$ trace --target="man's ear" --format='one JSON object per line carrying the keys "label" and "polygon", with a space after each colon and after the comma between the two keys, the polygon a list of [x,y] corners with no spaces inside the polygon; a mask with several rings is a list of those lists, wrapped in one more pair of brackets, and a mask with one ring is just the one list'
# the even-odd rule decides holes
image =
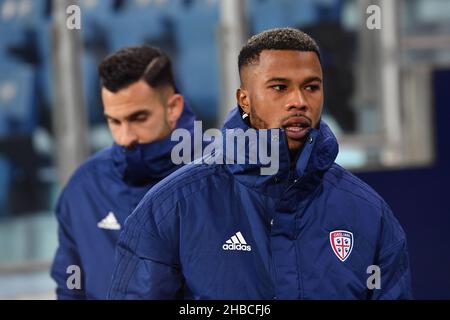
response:
{"label": "man's ear", "polygon": [[247,90],[246,90],[242,88],[238,88],[236,92],[236,98],[238,102],[238,103],[244,112],[248,114],[250,113],[250,108],[248,94]]}
{"label": "man's ear", "polygon": [[182,95],[178,93],[174,94],[168,99],[167,104],[167,120],[172,131],[173,130],[177,127],[176,126],[177,122],[181,115],[183,111],[184,105],[184,99]]}

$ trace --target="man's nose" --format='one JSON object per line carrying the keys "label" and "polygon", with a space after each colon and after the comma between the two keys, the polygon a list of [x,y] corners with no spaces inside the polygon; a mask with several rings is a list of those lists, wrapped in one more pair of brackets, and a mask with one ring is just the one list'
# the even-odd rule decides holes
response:
{"label": "man's nose", "polygon": [[124,123],[121,127],[120,132],[117,143],[122,146],[127,148],[131,148],[132,147],[138,143],[138,137],[130,127],[129,125],[125,124]]}
{"label": "man's nose", "polygon": [[307,107],[307,102],[303,93],[301,89],[299,88],[300,89],[292,90],[292,91],[289,96],[286,106],[288,110],[297,109],[306,111]]}

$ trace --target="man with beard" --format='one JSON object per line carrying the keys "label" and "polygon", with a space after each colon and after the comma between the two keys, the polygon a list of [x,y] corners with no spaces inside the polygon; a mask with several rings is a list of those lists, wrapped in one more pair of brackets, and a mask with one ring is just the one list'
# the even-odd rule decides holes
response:
{"label": "man with beard", "polygon": [[157,48],[146,46],[137,46],[122,49],[107,57],[99,66],[104,114],[115,143],[112,147],[99,151],[82,164],[73,175],[59,198],[56,211],[59,227],[59,246],[55,256],[51,274],[57,284],[57,298],[62,299],[106,299],[112,272],[116,243],[125,220],[148,190],[155,184],[178,168],[171,162],[171,151],[174,144],[170,139],[171,132],[178,127],[193,131],[195,116],[184,101],[183,96],[176,91],[170,60],[167,55]]}

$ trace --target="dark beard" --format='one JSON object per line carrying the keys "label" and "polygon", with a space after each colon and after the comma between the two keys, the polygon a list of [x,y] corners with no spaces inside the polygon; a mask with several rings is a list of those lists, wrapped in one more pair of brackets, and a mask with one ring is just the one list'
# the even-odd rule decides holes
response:
{"label": "dark beard", "polygon": [[255,109],[256,108],[251,107],[250,110],[250,116],[249,114],[251,126],[256,129],[269,129],[269,125],[261,118],[258,115]]}

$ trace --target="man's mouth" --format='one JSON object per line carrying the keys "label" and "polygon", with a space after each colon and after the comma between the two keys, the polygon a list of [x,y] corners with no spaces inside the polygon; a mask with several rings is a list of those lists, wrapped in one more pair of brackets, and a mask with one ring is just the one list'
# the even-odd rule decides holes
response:
{"label": "man's mouth", "polygon": [[302,139],[306,136],[309,131],[310,127],[311,129],[311,124],[310,120],[305,117],[300,116],[300,117],[296,116],[288,119],[282,126],[286,133],[287,137],[293,139],[298,140]]}

